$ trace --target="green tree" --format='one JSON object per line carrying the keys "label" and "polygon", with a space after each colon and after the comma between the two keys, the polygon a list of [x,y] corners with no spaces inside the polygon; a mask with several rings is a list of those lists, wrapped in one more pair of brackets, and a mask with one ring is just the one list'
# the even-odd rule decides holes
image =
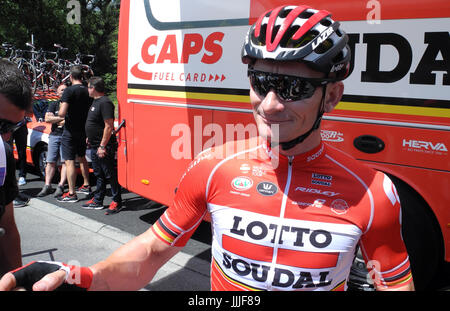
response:
{"label": "green tree", "polygon": [[73,7],[67,7],[70,0],[0,0],[0,42],[8,42],[22,49],[26,49],[25,42],[31,42],[32,35],[36,47],[52,51],[54,43],[59,43],[70,50],[62,57],[69,59],[74,59],[77,53],[96,55],[96,61],[93,67],[95,74],[101,76],[106,80],[109,91],[114,91],[116,82],[117,44],[118,25],[120,1],[114,0],[76,0],[80,5],[80,24],[73,24],[68,22],[67,18]]}

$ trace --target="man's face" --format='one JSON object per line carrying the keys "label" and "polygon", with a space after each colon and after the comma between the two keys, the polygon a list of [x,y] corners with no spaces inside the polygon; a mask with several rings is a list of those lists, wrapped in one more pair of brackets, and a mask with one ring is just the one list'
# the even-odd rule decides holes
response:
{"label": "man's face", "polygon": [[[17,123],[23,120],[25,116],[25,111],[12,104],[10,100],[6,98],[3,94],[0,94],[0,119],[8,120],[12,122],[13,123]],[[2,137],[4,141],[8,141],[11,137],[11,133],[3,133]]]}
{"label": "man's face", "polygon": [[[322,97],[323,87],[316,88],[312,97],[296,101],[284,101],[278,97],[273,90],[269,91],[265,97],[259,94],[251,87],[250,90],[250,99],[255,120],[258,127],[259,134],[264,138],[282,142],[286,142],[294,139],[310,130],[316,119]],[[309,78],[321,78],[322,74],[311,70],[304,64],[293,62],[271,62],[258,60],[252,68],[259,71]],[[275,130],[278,125],[278,136]]]}
{"label": "man's face", "polygon": [[88,88],[89,96],[93,98],[94,98],[95,94],[94,95],[95,89],[90,83],[88,86]]}

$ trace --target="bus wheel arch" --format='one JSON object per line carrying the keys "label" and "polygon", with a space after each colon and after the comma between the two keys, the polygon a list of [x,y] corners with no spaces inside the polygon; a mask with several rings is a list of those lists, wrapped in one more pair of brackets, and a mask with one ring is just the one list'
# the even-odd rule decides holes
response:
{"label": "bus wheel arch", "polygon": [[421,195],[409,185],[396,176],[386,173],[395,185],[399,196],[402,208],[402,235],[409,255],[412,273],[416,290],[422,290],[429,289],[433,286],[433,282],[437,276],[444,259],[444,245],[443,236],[437,219],[431,208]]}

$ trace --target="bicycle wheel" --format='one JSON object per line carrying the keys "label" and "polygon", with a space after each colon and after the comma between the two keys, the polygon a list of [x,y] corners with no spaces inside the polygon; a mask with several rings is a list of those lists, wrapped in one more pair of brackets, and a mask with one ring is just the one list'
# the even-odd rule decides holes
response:
{"label": "bicycle wheel", "polygon": [[25,76],[30,82],[31,87],[33,95],[36,91],[37,85],[36,68],[25,59],[22,58],[15,61],[18,65],[19,71],[20,69]]}
{"label": "bicycle wheel", "polygon": [[46,87],[48,91],[51,89],[56,89],[58,85],[57,84],[57,76],[56,78],[57,64],[52,60],[46,60],[43,67],[43,83]]}

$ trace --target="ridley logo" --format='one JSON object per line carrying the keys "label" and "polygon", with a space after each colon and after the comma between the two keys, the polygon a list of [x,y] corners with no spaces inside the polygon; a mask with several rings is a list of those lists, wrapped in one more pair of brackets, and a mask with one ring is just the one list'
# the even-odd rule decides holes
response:
{"label": "ridley logo", "polygon": [[253,186],[253,182],[250,178],[241,176],[243,177],[237,177],[232,180],[231,185],[233,188],[234,189],[240,191],[244,191],[249,189]]}
{"label": "ridley logo", "polygon": [[264,196],[271,196],[275,195],[278,191],[278,189],[276,185],[270,182],[260,182],[257,186],[257,192]]}

